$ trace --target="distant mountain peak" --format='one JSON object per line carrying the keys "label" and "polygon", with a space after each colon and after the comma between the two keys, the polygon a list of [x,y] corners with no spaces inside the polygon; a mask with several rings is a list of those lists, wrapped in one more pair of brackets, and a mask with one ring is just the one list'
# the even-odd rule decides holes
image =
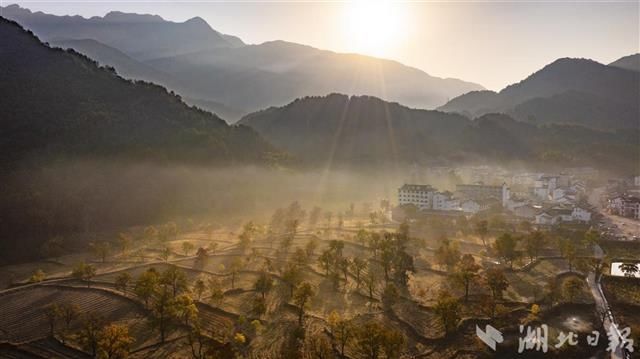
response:
{"label": "distant mountain peak", "polygon": [[191,18],[186,21],[185,22],[185,23],[202,25],[203,24],[207,26],[209,26],[209,24],[202,18],[198,16]]}
{"label": "distant mountain peak", "polygon": [[88,18],[77,16],[60,16],[38,12],[32,12],[17,5],[2,7],[2,16],[20,23],[46,41],[58,39],[83,39],[90,38],[121,51],[138,61],[187,54],[209,49],[226,47],[231,48],[241,47],[245,44],[239,38],[222,34],[212,29],[206,21],[200,17],[195,17],[183,22],[168,21],[157,15],[130,13],[119,11],[111,11],[102,16],[95,16]]}
{"label": "distant mountain peak", "polygon": [[640,53],[636,53],[631,55],[625,56],[609,64],[609,66],[630,70],[635,71],[640,71]]}
{"label": "distant mountain peak", "polygon": [[154,23],[166,21],[158,15],[144,14],[128,13],[117,11],[111,11],[101,18],[105,21],[113,22],[132,23],[150,22]]}

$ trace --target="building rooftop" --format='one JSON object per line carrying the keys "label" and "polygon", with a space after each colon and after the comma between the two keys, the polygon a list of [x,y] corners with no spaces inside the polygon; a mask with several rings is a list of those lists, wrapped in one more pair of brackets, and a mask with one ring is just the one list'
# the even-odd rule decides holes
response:
{"label": "building rooftop", "polygon": [[426,192],[431,191],[435,191],[435,189],[430,185],[409,184],[405,184],[398,190],[401,191],[422,191]]}
{"label": "building rooftop", "polygon": [[502,186],[493,185],[477,184],[457,184],[456,187],[457,190],[467,188],[473,188],[502,189]]}

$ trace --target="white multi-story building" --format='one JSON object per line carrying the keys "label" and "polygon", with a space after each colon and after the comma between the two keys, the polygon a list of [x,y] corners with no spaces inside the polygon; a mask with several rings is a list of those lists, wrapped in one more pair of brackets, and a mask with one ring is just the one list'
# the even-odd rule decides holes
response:
{"label": "white multi-story building", "polygon": [[449,192],[437,192],[433,194],[432,207],[433,210],[453,210],[457,209],[455,204],[459,202],[452,199],[452,194]]}
{"label": "white multi-story building", "polygon": [[640,198],[634,196],[620,195],[609,199],[608,202],[608,208],[609,212],[613,214],[636,219],[640,219]]}
{"label": "white multi-story building", "polygon": [[505,182],[500,186],[485,185],[481,183],[476,184],[464,184],[456,185],[456,192],[460,194],[463,197],[476,200],[483,200],[493,198],[499,201],[503,207],[507,207],[510,196],[510,191]]}
{"label": "white multi-story building", "polygon": [[460,201],[452,197],[452,193],[447,191],[443,192],[438,191],[429,185],[404,184],[398,191],[398,201],[400,205],[412,204],[423,210],[450,211],[456,211],[460,210]]}
{"label": "white multi-story building", "polygon": [[398,201],[400,205],[412,204],[421,209],[431,209],[434,195],[437,191],[429,185],[405,184],[398,190]]}

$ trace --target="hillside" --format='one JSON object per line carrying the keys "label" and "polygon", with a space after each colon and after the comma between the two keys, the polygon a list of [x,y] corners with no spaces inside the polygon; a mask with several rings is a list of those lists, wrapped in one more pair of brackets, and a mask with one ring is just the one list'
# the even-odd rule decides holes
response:
{"label": "hillside", "polygon": [[389,103],[373,97],[356,97],[335,94],[324,97],[311,97],[297,100],[284,107],[272,108],[246,116],[239,122],[252,127],[274,144],[301,158],[311,161],[353,166],[384,166],[395,163],[421,163],[437,161],[478,161],[491,162],[528,161],[531,166],[539,165],[552,166],[594,165],[620,169],[638,159],[635,147],[634,133],[609,133],[576,126],[557,125],[539,126],[514,120],[506,115],[485,115],[474,121],[460,115],[434,111],[411,109],[396,103]]}
{"label": "hillside", "polygon": [[[72,51],[50,48],[14,22],[0,18],[0,62],[2,66],[0,73],[0,178],[3,184],[0,190],[0,212],[4,214],[0,220],[3,230],[0,236],[0,262],[9,258],[14,261],[38,255],[39,243],[53,236],[75,236],[95,231],[111,231],[124,226],[154,221],[180,211],[184,213],[203,207],[211,210],[214,206],[211,202],[201,203],[196,200],[205,192],[218,199],[222,198],[218,192],[226,184],[214,182],[220,175],[203,183],[183,168],[188,166],[205,167],[255,164],[261,166],[267,164],[277,151],[253,130],[242,126],[231,126],[213,114],[189,107],[177,96],[154,84],[125,80],[108,68],[100,67],[91,59]],[[236,196],[235,203],[242,205],[244,199]],[[183,169],[180,173],[175,172],[178,165]]]}
{"label": "hillside", "polygon": [[640,52],[635,54],[626,56],[619,59],[609,64],[609,66],[617,67],[619,68],[636,71],[640,71]]}
{"label": "hillside", "polygon": [[[134,59],[122,52],[92,39],[80,39],[78,40],[55,40],[50,43],[51,45],[65,49],[73,49],[82,54],[92,59],[99,59],[98,64],[115,68],[118,74],[123,77],[128,79],[143,80],[157,84],[161,84],[177,93],[181,94],[182,99],[189,104],[214,113],[229,122],[236,122],[242,115],[241,111],[214,101],[208,101],[197,98],[198,94],[189,90],[189,84],[185,85],[180,79],[156,69],[146,64]],[[196,97],[189,97],[191,94]]]}
{"label": "hillside", "polygon": [[640,93],[640,73],[601,64],[591,60],[566,58],[557,60],[518,83],[509,86],[498,93],[484,92],[472,92],[453,99],[439,109],[443,111],[462,113],[472,116],[479,116],[486,113],[495,112],[507,113],[521,120],[543,123],[567,123],[584,125],[600,129],[623,128],[639,128],[640,106],[637,100]]}
{"label": "hillside", "polygon": [[[84,18],[77,16],[60,17],[31,11],[14,5],[3,8],[3,16],[17,21],[43,39],[55,43],[72,39],[91,39],[118,50],[130,57],[180,81],[180,85],[158,78],[158,83],[194,100],[214,102],[246,114],[269,106],[283,105],[299,97],[337,92],[359,95],[371,95],[421,108],[431,108],[441,105],[449,99],[470,91],[483,90],[482,86],[460,80],[434,77],[420,70],[406,66],[394,61],[353,54],[342,54],[284,41],[272,41],[257,45],[244,45],[240,39],[233,40],[214,30],[203,19],[195,18],[182,23],[168,22],[157,16],[117,13],[110,13],[103,17]],[[127,61],[121,64],[112,57],[95,52],[95,60],[110,64],[120,73],[128,72],[133,79],[146,75],[132,70]],[[70,43],[71,47],[82,52],[81,47]]]}
{"label": "hillside", "polygon": [[101,68],[92,60],[76,53],[47,47],[15,23],[2,19],[0,23],[0,36],[3,40],[0,58],[3,68],[0,77],[2,83],[0,109],[3,114],[0,124],[4,132],[0,145],[2,164],[47,155],[89,156],[96,155],[136,157],[169,160],[174,159],[212,163],[231,163],[247,161],[259,161],[271,148],[256,133],[247,128],[231,127],[219,118],[209,113],[188,107],[179,97],[169,93],[163,88],[149,83],[133,82],[123,79],[107,68]]}

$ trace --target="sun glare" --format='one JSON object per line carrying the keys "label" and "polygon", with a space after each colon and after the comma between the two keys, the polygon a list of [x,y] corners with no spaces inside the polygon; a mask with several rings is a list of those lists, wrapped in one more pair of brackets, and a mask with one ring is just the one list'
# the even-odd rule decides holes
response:
{"label": "sun glare", "polygon": [[403,10],[402,3],[386,0],[354,0],[348,2],[345,14],[345,22],[346,34],[349,48],[354,52],[376,56],[391,56],[398,43],[402,41],[400,37],[406,35],[404,29],[406,25],[406,17]]}

